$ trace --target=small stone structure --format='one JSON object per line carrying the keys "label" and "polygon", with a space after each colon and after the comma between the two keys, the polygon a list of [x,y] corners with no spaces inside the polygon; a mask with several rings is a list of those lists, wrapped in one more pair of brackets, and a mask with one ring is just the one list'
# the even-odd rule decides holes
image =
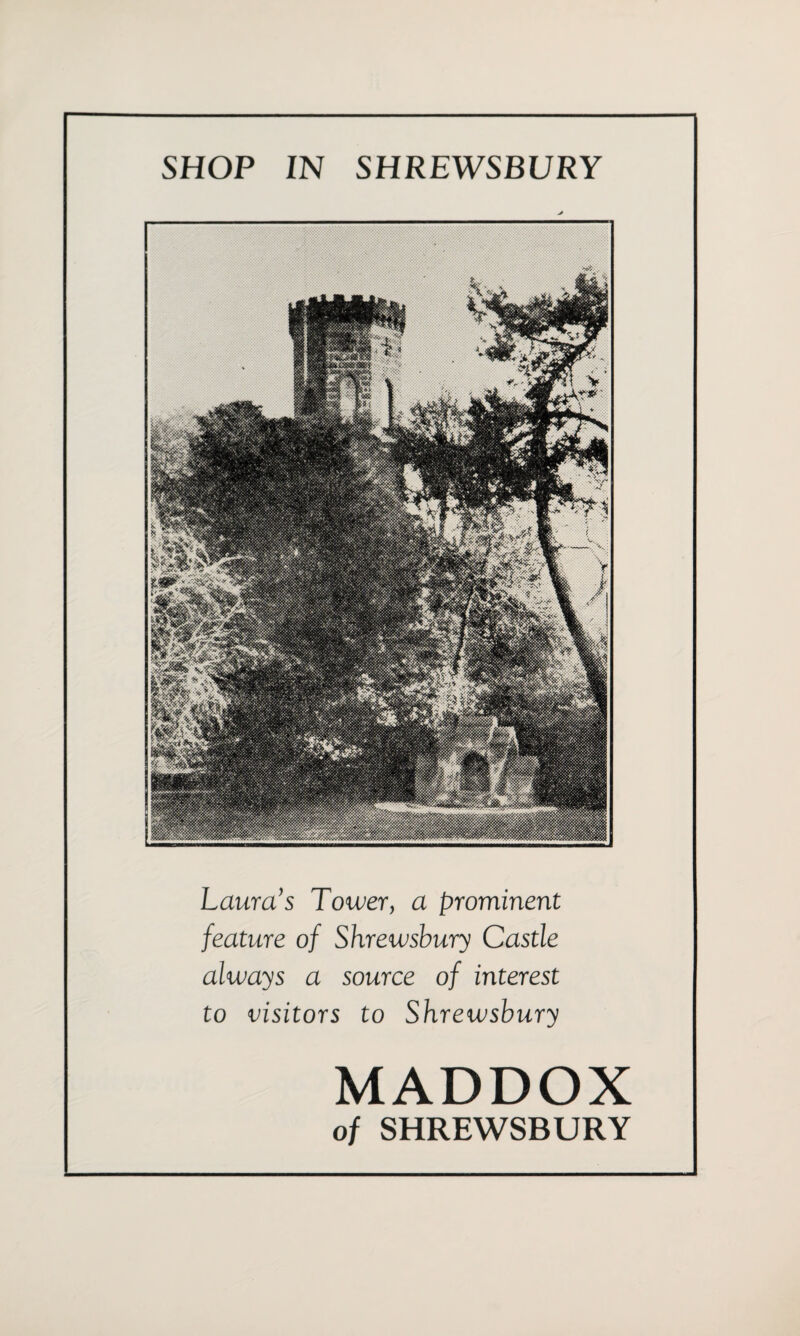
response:
{"label": "small stone structure", "polygon": [[539,758],[520,755],[514,727],[499,726],[496,716],[462,715],[454,722],[442,728],[438,734],[436,754],[418,756],[415,775],[415,798],[417,802],[433,806],[535,806],[538,802]]}

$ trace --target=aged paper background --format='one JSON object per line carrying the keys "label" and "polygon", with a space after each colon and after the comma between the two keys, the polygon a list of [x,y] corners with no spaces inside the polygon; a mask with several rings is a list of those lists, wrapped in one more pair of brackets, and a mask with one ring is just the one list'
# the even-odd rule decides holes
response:
{"label": "aged paper background", "polygon": [[[245,4],[220,11],[87,6],[8,6],[4,13],[3,268],[4,287],[3,568],[7,598],[5,738],[8,758],[4,988],[4,1332],[321,1331],[674,1332],[788,1332],[796,1329],[794,1169],[791,962],[796,933],[790,920],[794,680],[785,604],[791,601],[794,327],[797,270],[791,209],[796,199],[790,57],[798,23],[788,6],[769,6],[756,17],[743,6],[564,6],[557,18],[537,6],[441,6],[435,18],[413,5],[383,16],[308,6],[293,16]],[[65,111],[696,111],[700,119],[699,633],[698,650],[700,966],[699,1020],[700,1176],[685,1180],[350,1181],[68,1180],[61,1178],[61,894],[60,553],[61,113]]]}

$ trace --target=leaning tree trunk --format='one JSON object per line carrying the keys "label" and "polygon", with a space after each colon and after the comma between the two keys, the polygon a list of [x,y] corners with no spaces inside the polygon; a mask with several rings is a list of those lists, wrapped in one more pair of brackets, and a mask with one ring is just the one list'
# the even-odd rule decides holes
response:
{"label": "leaning tree trunk", "polygon": [[607,714],[607,676],[604,656],[596,643],[586,631],[575,609],[571,588],[565,573],[558,546],[553,533],[550,509],[551,498],[546,443],[546,414],[542,414],[535,430],[534,443],[534,454],[536,469],[536,506],[538,538],[558,602],[586,675],[590,689],[604,720]]}

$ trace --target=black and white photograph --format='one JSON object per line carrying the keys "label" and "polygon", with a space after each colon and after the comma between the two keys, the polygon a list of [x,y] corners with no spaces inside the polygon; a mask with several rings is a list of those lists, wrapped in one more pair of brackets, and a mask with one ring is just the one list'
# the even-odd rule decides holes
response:
{"label": "black and white photograph", "polygon": [[149,223],[146,229],[147,833],[150,844],[592,845],[610,843],[611,621],[612,230],[609,222]]}

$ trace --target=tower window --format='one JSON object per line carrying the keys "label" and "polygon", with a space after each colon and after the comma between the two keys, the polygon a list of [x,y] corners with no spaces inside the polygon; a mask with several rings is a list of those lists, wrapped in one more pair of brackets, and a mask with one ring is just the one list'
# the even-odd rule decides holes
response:
{"label": "tower window", "polygon": [[353,422],[355,418],[357,409],[357,387],[355,379],[350,375],[342,377],[340,384],[340,417],[343,422]]}
{"label": "tower window", "polygon": [[308,387],[305,393],[303,401],[303,411],[304,415],[311,416],[315,414],[317,410],[317,405],[316,396],[312,388]]}

